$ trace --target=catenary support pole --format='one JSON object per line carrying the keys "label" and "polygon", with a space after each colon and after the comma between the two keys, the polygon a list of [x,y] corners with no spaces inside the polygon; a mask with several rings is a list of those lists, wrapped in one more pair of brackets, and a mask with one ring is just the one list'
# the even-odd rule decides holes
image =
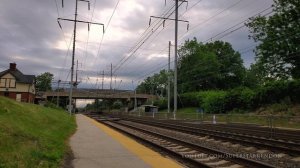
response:
{"label": "catenary support pole", "polygon": [[170,113],[170,99],[171,97],[170,98],[171,94],[170,96],[171,90],[171,79],[170,64],[171,49],[171,41],[169,41],[169,47],[168,62],[168,113]]}
{"label": "catenary support pole", "polygon": [[177,105],[177,59],[178,55],[177,54],[178,34],[178,1],[180,0],[175,0],[175,51],[174,72],[174,108],[173,115],[174,119],[176,119]]}
{"label": "catenary support pole", "polygon": [[69,103],[69,112],[71,116],[73,108],[72,106],[72,102],[73,90],[74,83],[73,79],[74,73],[74,63],[75,53],[76,37],[76,32],[77,20],[78,0],[74,0],[76,1],[75,6],[75,14],[74,23],[74,27],[73,36],[74,34],[73,41],[73,48],[72,57],[71,74],[71,81],[70,86]]}

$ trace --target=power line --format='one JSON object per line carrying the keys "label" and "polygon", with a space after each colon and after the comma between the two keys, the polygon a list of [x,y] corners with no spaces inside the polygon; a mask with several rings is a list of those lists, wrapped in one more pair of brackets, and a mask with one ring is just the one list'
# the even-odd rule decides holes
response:
{"label": "power line", "polygon": [[243,1],[244,0],[239,0],[239,1],[233,4],[232,4],[226,8],[222,10],[219,11],[219,12],[212,16],[200,23],[196,25],[190,29],[189,33],[187,33],[181,36],[179,39],[181,39],[185,36],[191,34],[193,31],[194,30],[198,27],[204,24],[205,23],[206,23],[214,18],[219,15],[232,8],[239,4],[239,3]]}
{"label": "power line", "polygon": [[[127,56],[128,57],[124,57],[119,61],[120,62],[116,64],[117,68],[121,65],[119,64],[123,64],[122,60],[123,61],[125,60],[129,57],[135,53],[133,52],[135,48],[137,48],[136,50],[140,48],[145,42],[154,32],[155,31],[159,28],[162,23],[162,21],[160,25],[160,21],[159,19],[157,23],[156,24],[156,20],[155,19],[154,23],[151,24],[144,32],[140,37],[138,41],[128,52],[128,53],[132,53],[132,52],[134,53]],[[166,16],[175,6],[174,4],[168,11],[164,12],[163,12],[162,16]],[[154,28],[158,25],[159,25],[156,29]],[[169,15],[170,16],[172,13]],[[153,30],[154,29],[156,30]],[[148,31],[149,30],[151,31]]]}
{"label": "power line", "polygon": [[[157,67],[152,67],[150,70],[150,72],[139,77],[138,78],[137,80],[134,81],[140,80],[149,75],[150,74],[151,74],[157,71],[162,70],[161,68],[163,68],[167,66],[169,64],[164,64],[163,66]],[[237,53],[242,54],[252,51],[250,50],[254,50],[253,48],[249,48],[254,46],[255,45],[250,45],[250,46],[242,48],[242,49],[235,51]],[[288,38],[294,35],[295,34],[291,34],[288,36],[280,37],[283,38]],[[197,68],[191,68],[193,69],[188,69],[190,70],[185,72],[192,72]],[[194,66],[198,67],[202,65],[201,61],[199,64],[198,64]],[[281,38],[276,38],[272,39],[272,41],[274,41],[279,39]],[[288,54],[294,56],[292,55],[296,53],[292,53]],[[227,55],[222,55],[225,56],[229,56]],[[175,60],[171,61],[173,63],[174,61]],[[151,70],[154,69],[156,70]]]}
{"label": "power line", "polygon": [[[66,44],[67,49],[68,47],[67,52],[64,59],[62,67],[66,67],[66,60],[69,53],[69,51],[72,39],[74,34],[72,34],[72,37],[70,39],[69,46],[68,43],[66,39],[65,34],[61,26],[60,25],[60,29],[62,33],[64,40]],[[56,8],[57,13],[57,17],[60,17],[59,9],[58,7],[57,0],[54,0]],[[61,68],[61,70],[59,72],[59,77],[58,77],[60,80],[62,72],[63,68]]]}
{"label": "power line", "polygon": [[[204,41],[204,43],[205,43],[215,38],[224,33],[226,34],[217,39],[220,39],[240,29],[246,26],[247,25],[243,25],[229,32],[228,33],[225,33],[230,30],[233,28],[234,28],[239,25],[247,22],[248,20],[249,22],[249,18],[245,19],[247,20],[243,20],[243,21],[236,24],[217,34],[210,38]],[[255,17],[272,8],[273,7],[269,7],[256,14],[250,17],[250,18]],[[266,16],[274,12],[272,11],[270,12],[269,12],[263,15],[264,16]]]}
{"label": "power line", "polygon": [[[118,0],[113,10],[112,15],[111,15],[107,24],[107,28],[106,26],[105,32],[106,32],[114,15],[117,8],[119,4],[120,0]],[[106,35],[103,35],[100,42],[97,53],[96,58],[97,60],[99,56],[100,55],[100,51],[102,46],[102,41],[103,43],[104,37]],[[98,61],[96,60],[93,62],[97,62]]]}
{"label": "power line", "polygon": [[[201,2],[203,1],[201,0],[199,0],[199,1],[193,4],[192,6],[179,16],[179,18],[184,16],[189,11]],[[167,30],[165,29],[161,29],[149,43],[152,43],[155,39],[156,38],[157,38],[160,33],[164,30]],[[162,49],[160,53],[157,54],[160,54],[167,49],[167,47],[163,49]],[[136,58],[137,56],[141,55],[141,53],[137,54],[139,55],[135,54],[138,55],[134,57],[133,58],[132,60]],[[168,24],[164,27],[168,27],[171,23],[170,21],[169,24]],[[150,63],[148,62],[144,63],[146,64],[142,64],[144,65]],[[144,49],[140,49],[138,50],[142,50]]]}

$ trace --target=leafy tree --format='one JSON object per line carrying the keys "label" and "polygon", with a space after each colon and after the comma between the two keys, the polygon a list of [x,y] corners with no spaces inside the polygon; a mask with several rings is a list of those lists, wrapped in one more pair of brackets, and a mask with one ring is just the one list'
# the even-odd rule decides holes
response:
{"label": "leafy tree", "polygon": [[214,41],[216,42],[204,44],[206,45],[205,46],[209,51],[214,53],[217,57],[217,59],[219,63],[219,78],[217,86],[218,88],[223,89],[233,88],[241,85],[244,77],[245,75],[245,68],[243,64],[243,61],[239,52],[235,51],[232,47],[230,43],[221,41]]}
{"label": "leafy tree", "polygon": [[260,86],[266,82],[265,78],[264,78],[266,75],[264,70],[263,69],[263,65],[261,61],[257,61],[256,63],[252,64],[251,64],[250,68],[246,70],[244,80],[244,86],[251,88],[256,88],[256,87]]}
{"label": "leafy tree", "polygon": [[166,89],[167,89],[168,81],[168,74],[167,70],[161,70],[159,73],[155,74],[152,76],[151,77],[147,77],[142,83],[138,85],[137,90],[138,93],[159,94],[157,95],[165,96],[167,92]]}
{"label": "leafy tree", "polygon": [[195,39],[190,41],[186,41],[179,51],[180,58],[178,64],[178,86],[180,93],[193,91],[200,90],[216,88],[216,83],[218,76],[219,68],[219,64],[216,55],[211,52],[207,51],[202,44],[198,44],[197,40]]}
{"label": "leafy tree", "polygon": [[200,90],[217,89],[227,89],[236,87],[242,85],[245,73],[245,69],[243,65],[243,62],[239,53],[233,50],[232,46],[228,42],[217,41],[213,43],[209,43],[205,44],[201,43],[198,43],[196,37],[195,39],[186,41],[184,45],[180,48],[179,53],[180,56],[178,68],[179,67],[178,75],[179,83],[182,92],[187,92]]}
{"label": "leafy tree", "polygon": [[118,100],[114,102],[112,106],[114,109],[120,109],[123,105],[123,103],[119,100]]}
{"label": "leafy tree", "polygon": [[[179,51],[178,68],[178,89],[179,93],[191,92],[196,91],[202,90],[219,89],[228,89],[243,85],[242,84],[245,76],[246,70],[243,65],[243,62],[239,53],[234,50],[230,44],[226,42],[218,41],[211,43],[204,44],[202,43],[198,43],[196,38],[186,41]],[[143,93],[155,93],[165,97],[167,92],[166,87],[167,89],[168,74],[166,70],[162,70],[159,74],[155,74],[152,76],[145,79],[137,88],[138,92]]]}
{"label": "leafy tree", "polygon": [[51,82],[53,78],[53,74],[50,73],[50,72],[47,72],[43,73],[37,76],[36,79],[36,86],[39,91],[47,91],[52,90],[51,83]]}
{"label": "leafy tree", "polygon": [[262,70],[266,72],[266,77],[273,80],[282,79],[286,79],[291,76],[295,78],[300,78],[300,49],[299,45],[300,41],[300,4],[298,0],[274,0],[273,10],[274,14],[268,17],[266,16],[260,16],[253,18],[245,25],[250,28],[251,38],[256,42],[260,42],[256,49],[256,54],[258,59],[262,64]]}
{"label": "leafy tree", "polygon": [[110,109],[112,107],[113,103],[114,103],[112,99],[106,99],[102,100],[96,99],[95,102],[86,105],[86,109],[90,111],[103,111],[105,109]]}

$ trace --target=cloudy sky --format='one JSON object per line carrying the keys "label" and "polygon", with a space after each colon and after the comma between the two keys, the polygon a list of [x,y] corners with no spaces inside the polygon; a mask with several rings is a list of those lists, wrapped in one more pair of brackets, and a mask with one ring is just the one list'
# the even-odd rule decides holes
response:
{"label": "cloudy sky", "polygon": [[[113,87],[120,89],[131,89],[146,76],[158,72],[161,68],[166,68],[168,51],[168,41],[174,42],[174,21],[166,21],[164,28],[161,20],[152,18],[150,27],[149,24],[150,16],[157,16],[174,18],[174,0],[168,0],[154,0],[149,1],[141,0],[90,0],[90,11],[86,2],[78,1],[78,20],[90,21],[104,24],[105,33],[103,35],[103,27],[96,25],[91,25],[88,32],[88,25],[83,23],[77,23],[76,48],[75,61],[79,60],[78,77],[81,83],[78,87],[93,88],[101,88],[102,72],[105,72],[104,88],[109,88],[110,82],[110,67],[112,63],[114,72]],[[53,73],[56,80],[69,81],[72,53],[73,23],[68,21],[60,21],[61,27],[57,24],[57,18],[74,19],[75,0],[64,0],[64,5],[62,9],[62,0],[0,0],[0,71],[7,69],[10,62],[16,62],[19,70],[26,74],[38,75],[47,71]],[[248,18],[262,11],[267,14],[271,9],[263,11],[271,6],[273,0],[189,0],[188,5],[184,2],[180,7],[179,13],[180,19],[189,21],[189,31],[187,31],[187,23],[179,22],[179,45],[188,39],[195,37],[200,41],[206,42],[220,39],[231,43],[236,51],[240,51],[246,68],[255,60],[252,50],[255,46],[252,40],[248,39],[248,29],[240,24]],[[217,35],[228,28],[232,28],[222,34]],[[174,55],[172,50],[172,59]]]}

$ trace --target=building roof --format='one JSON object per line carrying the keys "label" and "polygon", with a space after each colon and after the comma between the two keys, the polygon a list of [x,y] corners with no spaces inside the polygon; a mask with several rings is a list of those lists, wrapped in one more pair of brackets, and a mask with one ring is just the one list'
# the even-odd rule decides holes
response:
{"label": "building roof", "polygon": [[141,107],[145,107],[158,108],[158,106],[150,105],[141,105]]}
{"label": "building roof", "polygon": [[7,70],[0,72],[0,77],[1,77],[6,74],[9,73],[15,77],[16,78],[16,82],[23,83],[32,84],[34,82],[35,76],[33,75],[25,75],[20,71],[17,69],[13,70],[11,69],[7,69]]}

